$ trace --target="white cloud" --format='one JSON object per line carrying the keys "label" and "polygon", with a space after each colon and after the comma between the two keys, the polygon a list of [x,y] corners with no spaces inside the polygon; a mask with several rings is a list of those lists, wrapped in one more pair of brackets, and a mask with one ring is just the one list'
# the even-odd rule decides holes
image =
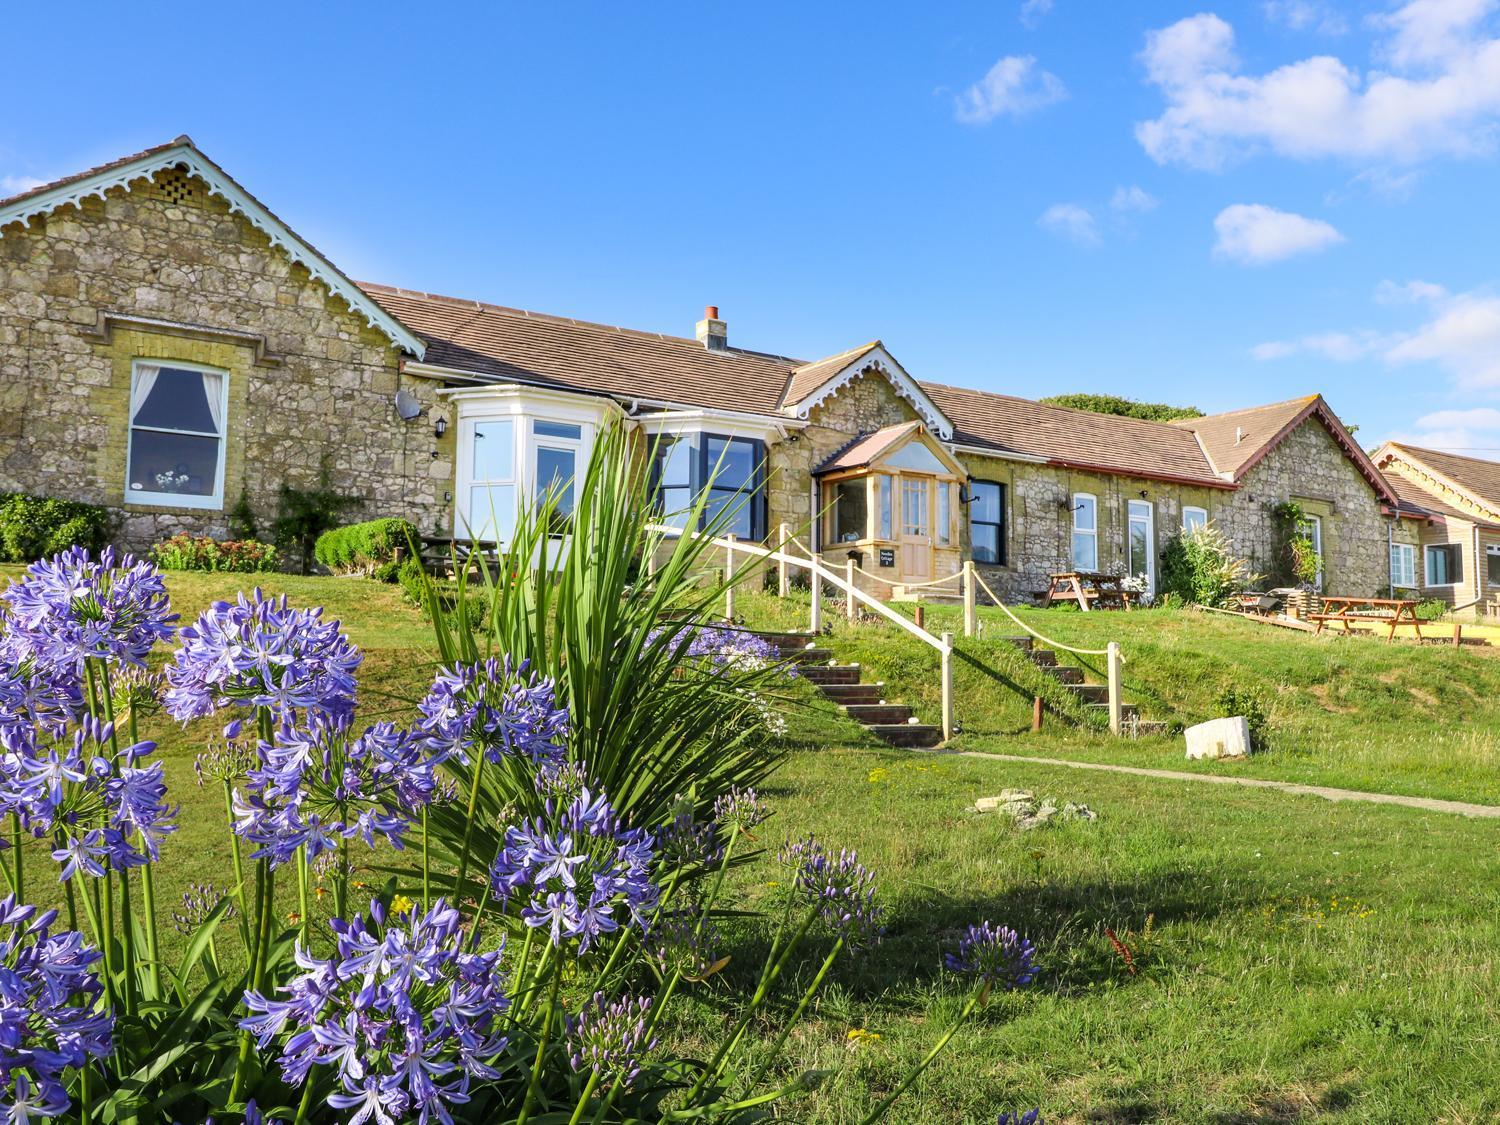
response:
{"label": "white cloud", "polygon": [[23,193],[43,185],[47,181],[28,176],[14,175],[0,175],[0,199]]}
{"label": "white cloud", "polygon": [[1101,242],[1094,215],[1087,209],[1074,203],[1057,203],[1048,208],[1038,219],[1038,225],[1048,231],[1082,246],[1097,246]]}
{"label": "white cloud", "polygon": [[1155,209],[1159,204],[1159,200],[1138,186],[1118,186],[1110,201],[1110,208],[1119,213],[1145,213]]}
{"label": "white cloud", "polygon": [[968,124],[985,124],[1002,115],[1021,116],[1067,98],[1067,89],[1058,77],[1038,67],[1034,56],[1006,56],[998,60],[980,81],[974,84],[955,98],[955,115],[959,121]]}
{"label": "white cloud", "polygon": [[1283,260],[1297,254],[1317,251],[1343,241],[1344,237],[1329,223],[1259,204],[1236,204],[1223,209],[1213,221],[1217,236],[1214,255],[1244,264],[1258,265]]}
{"label": "white cloud", "polygon": [[1251,354],[1256,360],[1269,361],[1284,359],[1299,354],[1310,354],[1333,362],[1348,363],[1378,354],[1389,345],[1390,338],[1367,330],[1356,333],[1339,332],[1335,331],[1311,334],[1295,340],[1264,342],[1251,348]]}
{"label": "white cloud", "polygon": [[1406,165],[1436,154],[1464,155],[1491,150],[1500,109],[1500,38],[1489,38],[1484,25],[1500,0],[1412,0],[1377,21],[1376,67],[1363,74],[1331,54],[1314,56],[1257,75],[1241,73],[1232,26],[1214,14],[1202,13],[1149,33],[1141,57],[1149,81],[1160,88],[1166,103],[1161,117],[1136,124],[1136,138],[1155,161],[1213,168],[1262,149],[1300,159],[1335,157]]}
{"label": "white cloud", "polygon": [[1021,5],[1021,22],[1028,27],[1035,27],[1052,14],[1052,0],[1025,0]]}
{"label": "white cloud", "polygon": [[1303,32],[1313,32],[1325,35],[1340,35],[1348,31],[1348,23],[1343,14],[1331,5],[1320,0],[1265,0],[1261,7],[1268,20],[1294,31]]}
{"label": "white cloud", "polygon": [[1375,298],[1381,304],[1395,304],[1439,301],[1447,297],[1448,291],[1441,285],[1419,280],[1398,283],[1390,280],[1384,280],[1376,287]]}
{"label": "white cloud", "polygon": [[1385,351],[1384,358],[1393,365],[1433,362],[1449,372],[1458,390],[1500,390],[1500,298],[1480,293],[1465,293],[1438,299],[1435,303],[1435,317]]}
{"label": "white cloud", "polygon": [[1392,440],[1404,441],[1414,445],[1491,456],[1500,450],[1500,411],[1488,406],[1463,410],[1445,410],[1429,413],[1416,419],[1412,429],[1392,434]]}

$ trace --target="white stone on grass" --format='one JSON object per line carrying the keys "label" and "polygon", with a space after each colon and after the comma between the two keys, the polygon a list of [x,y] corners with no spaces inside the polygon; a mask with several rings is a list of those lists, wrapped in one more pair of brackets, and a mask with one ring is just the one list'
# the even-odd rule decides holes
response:
{"label": "white stone on grass", "polygon": [[1250,752],[1250,733],[1247,719],[1243,715],[1212,720],[1185,728],[1186,759],[1215,759],[1247,756]]}

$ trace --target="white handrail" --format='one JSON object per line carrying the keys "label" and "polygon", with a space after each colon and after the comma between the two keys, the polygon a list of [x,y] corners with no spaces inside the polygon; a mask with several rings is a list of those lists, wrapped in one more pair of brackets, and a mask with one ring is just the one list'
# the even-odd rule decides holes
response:
{"label": "white handrail", "polygon": [[[814,562],[813,555],[803,558],[742,541],[713,537],[709,544],[737,552],[743,552],[771,561],[782,561],[815,572],[818,577],[897,624],[941,653],[949,650],[943,641],[875,598],[852,586],[819,562]],[[674,539],[688,533],[698,538],[697,533],[664,525],[648,524],[648,530]],[[815,588],[814,597],[819,596]]]}
{"label": "white handrail", "polygon": [[1082,649],[1066,645],[1043,635],[1016,616],[994,592],[976,571],[975,578],[977,582],[991,598],[993,603],[1027,633],[1051,647],[1081,655],[1100,656],[1109,656],[1109,649],[1097,650]]}

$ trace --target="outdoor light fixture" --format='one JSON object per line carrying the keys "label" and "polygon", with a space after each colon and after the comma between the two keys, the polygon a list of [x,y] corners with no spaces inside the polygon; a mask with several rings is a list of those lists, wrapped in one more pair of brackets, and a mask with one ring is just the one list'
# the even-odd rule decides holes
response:
{"label": "outdoor light fixture", "polygon": [[446,417],[440,414],[435,419],[433,428],[435,437],[441,439],[445,433],[448,426],[448,421]]}

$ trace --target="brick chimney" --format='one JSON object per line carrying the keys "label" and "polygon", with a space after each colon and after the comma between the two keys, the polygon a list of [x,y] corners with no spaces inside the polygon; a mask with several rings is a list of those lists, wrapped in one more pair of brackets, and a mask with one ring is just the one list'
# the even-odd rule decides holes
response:
{"label": "brick chimney", "polygon": [[719,310],[717,306],[710,305],[705,307],[704,318],[696,323],[696,338],[709,350],[726,350],[728,346],[727,341],[727,323],[719,318]]}

